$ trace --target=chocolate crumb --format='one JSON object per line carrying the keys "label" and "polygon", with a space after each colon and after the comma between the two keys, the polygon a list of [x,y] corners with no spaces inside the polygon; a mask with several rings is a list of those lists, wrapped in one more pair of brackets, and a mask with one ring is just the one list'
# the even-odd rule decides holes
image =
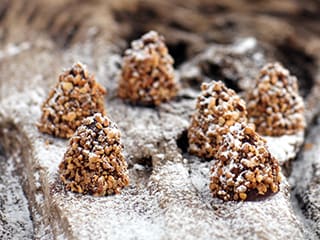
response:
{"label": "chocolate crumb", "polygon": [[168,50],[164,42],[164,37],[159,35],[156,31],[150,31],[141,37],[141,39],[136,40],[131,43],[131,49],[126,50],[123,60],[121,75],[119,81],[118,94],[121,98],[130,100],[132,103],[150,106],[154,105],[156,106],[161,104],[161,103],[169,100],[176,96],[178,89],[175,79],[173,64],[173,59],[168,52]]}
{"label": "chocolate crumb", "polygon": [[49,96],[42,106],[42,115],[40,121],[37,125],[39,131],[55,136],[63,138],[70,138],[74,132],[81,123],[83,119],[98,112],[105,114],[104,99],[103,95],[107,92],[101,85],[97,83],[93,75],[90,75],[84,65],[77,63],[72,66],[72,68],[62,73],[59,77],[59,81],[54,88],[50,91]]}
{"label": "chocolate crumb", "polygon": [[121,189],[129,184],[129,180],[127,168],[127,164],[122,153],[123,147],[120,141],[120,132],[115,124],[109,118],[102,116],[99,112],[83,120],[81,125],[76,131],[69,141],[69,145],[62,161],[59,167],[61,180],[65,185],[67,190],[78,193],[89,194],[96,196],[101,196],[120,193]]}

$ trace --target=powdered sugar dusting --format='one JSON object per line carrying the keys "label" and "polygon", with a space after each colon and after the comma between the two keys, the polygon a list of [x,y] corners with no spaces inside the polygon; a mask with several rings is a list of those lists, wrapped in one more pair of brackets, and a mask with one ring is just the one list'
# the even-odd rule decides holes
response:
{"label": "powdered sugar dusting", "polygon": [[[60,140],[38,132],[35,126],[40,117],[40,106],[45,96],[41,81],[39,81],[40,88],[7,98],[1,102],[0,123],[11,122],[17,126],[19,131],[17,137],[25,139],[20,144],[21,148],[30,149],[23,160],[30,182],[40,182],[32,185],[28,192],[29,199],[35,196],[37,203],[32,203],[37,210],[33,215],[36,227],[36,236],[51,239],[85,239],[89,238],[130,239],[236,239],[240,236],[248,239],[303,239],[303,231],[301,223],[295,218],[289,201],[288,186],[284,178],[280,186],[280,192],[262,201],[238,203],[232,202],[225,203],[212,197],[209,188],[209,170],[214,162],[201,162],[198,158],[187,155],[183,157],[175,141],[187,127],[193,108],[193,100],[187,99],[165,104],[156,110],[151,108],[133,107],[109,96],[106,102],[107,112],[120,128],[125,149],[125,155],[129,163],[130,186],[119,195],[98,198],[71,193],[64,190],[57,173],[58,166],[66,150],[67,140]],[[104,76],[116,76],[109,72],[105,54],[102,58],[95,57],[95,61],[100,61],[97,79],[103,81],[109,88],[114,89],[116,85],[114,78]],[[92,56],[82,55],[69,52],[67,56],[86,58],[93,72]],[[141,165],[138,170],[132,168],[136,163]]]}
{"label": "powdered sugar dusting", "polygon": [[5,49],[1,50],[0,51],[0,60],[4,58],[11,57],[19,54],[24,51],[29,50],[31,48],[31,44],[28,42],[23,42],[19,44],[9,44]]}
{"label": "powdered sugar dusting", "polygon": [[285,135],[278,137],[264,136],[264,137],[267,141],[268,149],[275,158],[279,161],[280,165],[282,165],[287,162],[291,160],[295,157],[304,141],[304,133],[305,132],[301,131],[294,135]]}

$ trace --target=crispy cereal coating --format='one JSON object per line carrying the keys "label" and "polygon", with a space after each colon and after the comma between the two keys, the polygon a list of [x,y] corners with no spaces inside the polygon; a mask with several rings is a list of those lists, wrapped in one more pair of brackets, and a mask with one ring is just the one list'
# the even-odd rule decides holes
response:
{"label": "crispy cereal coating", "polygon": [[247,94],[247,108],[249,121],[255,124],[257,132],[263,135],[270,136],[277,136],[294,134],[305,129],[304,106],[303,100],[298,91],[298,85],[296,77],[290,75],[289,71],[278,63],[273,64],[268,64],[262,68],[255,87]]}
{"label": "crispy cereal coating", "polygon": [[60,171],[60,176],[67,189],[74,192],[86,194],[91,194],[95,196],[101,196],[120,193],[121,189],[129,184],[129,180],[127,168],[127,163],[122,153],[123,147],[120,141],[120,132],[115,124],[109,119],[103,116],[99,113],[96,114],[83,120],[82,124],[71,138],[66,152],[64,158],[59,167]]}
{"label": "crispy cereal coating", "polygon": [[106,90],[102,86],[96,82],[93,75],[90,75],[84,66],[80,63],[75,63],[72,68],[62,73],[59,77],[59,81],[54,88],[50,91],[49,96],[42,106],[42,115],[40,121],[37,126],[40,131],[55,136],[63,138],[70,138],[74,132],[81,123],[83,119],[98,112],[105,114],[104,99],[104,94],[106,94]]}
{"label": "crispy cereal coating", "polygon": [[164,38],[154,31],[150,31],[137,40],[133,41],[131,44],[131,49],[126,50],[123,60],[122,69],[119,83],[118,92],[119,97],[130,100],[132,103],[137,104],[153,106],[161,105],[161,103],[169,100],[176,96],[178,88],[175,79],[173,64],[173,59],[168,52],[168,50],[164,42]]}
{"label": "crispy cereal coating", "polygon": [[245,103],[233,90],[228,88],[221,82],[212,81],[211,83],[203,83],[201,87],[202,92],[201,93],[197,100],[196,111],[192,117],[191,124],[188,130],[189,148],[189,152],[203,158],[210,158],[214,157],[222,140],[222,135],[226,133],[229,127],[233,125],[237,122],[248,122],[246,117],[247,113]]}
{"label": "crispy cereal coating", "polygon": [[210,172],[212,173],[210,187],[214,197],[217,197],[226,201],[234,200],[238,201],[252,199],[270,193],[274,193],[279,191],[279,185],[281,180],[279,163],[270,153],[267,148],[265,140],[255,132],[253,128],[245,123],[236,123],[228,129],[227,133],[222,136],[223,140],[216,155],[215,161]]}

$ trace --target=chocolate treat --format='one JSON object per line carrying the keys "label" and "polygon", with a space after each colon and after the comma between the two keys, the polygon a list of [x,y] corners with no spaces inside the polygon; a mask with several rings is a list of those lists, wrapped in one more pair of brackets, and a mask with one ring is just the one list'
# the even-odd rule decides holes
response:
{"label": "chocolate treat", "polygon": [[192,118],[191,124],[188,130],[189,148],[189,152],[200,157],[209,158],[215,157],[217,151],[222,140],[222,135],[227,133],[230,126],[232,126],[238,122],[247,122],[246,114],[247,114],[245,103],[233,90],[228,88],[221,82],[212,81],[211,83],[203,83],[201,87],[202,91],[197,100],[196,111]]}
{"label": "chocolate treat", "polygon": [[173,65],[173,59],[168,52],[168,50],[164,42],[164,38],[154,31],[151,31],[143,35],[141,39],[136,40],[131,43],[131,49],[126,50],[123,60],[121,76],[120,78],[118,92],[119,97],[130,100],[133,104],[152,105],[160,105],[161,103],[169,100],[176,96],[178,88],[175,79]]}
{"label": "chocolate treat", "polygon": [[127,168],[127,164],[122,153],[123,148],[120,142],[120,132],[115,124],[106,117],[103,117],[99,112],[94,115],[85,119],[70,140],[68,148],[60,165],[60,175],[63,182],[66,185],[66,189],[77,193],[90,194],[97,196],[101,196],[120,193],[120,190],[129,184]]}
{"label": "chocolate treat", "polygon": [[223,140],[216,155],[216,160],[213,165],[211,171],[212,173],[210,187],[214,197],[217,197],[226,201],[233,200],[245,200],[250,197],[255,196],[261,196],[270,193],[274,193],[279,191],[280,177],[280,168],[278,162],[270,153],[267,148],[265,140],[255,132],[253,128],[245,123],[236,123],[232,126],[231,126],[223,136]]}
{"label": "chocolate treat", "polygon": [[98,112],[105,114],[104,101],[104,94],[106,94],[106,90],[101,85],[96,82],[93,75],[90,75],[84,66],[80,63],[75,63],[72,68],[62,73],[59,77],[59,81],[54,88],[50,92],[48,99],[42,104],[42,114],[38,128],[41,132],[64,138],[70,138],[74,132],[81,123],[83,119]]}
{"label": "chocolate treat", "polygon": [[268,64],[262,68],[255,87],[247,94],[247,105],[249,121],[255,124],[257,132],[263,135],[272,136],[277,136],[294,134],[305,129],[304,109],[304,104],[302,99],[299,95],[297,81],[296,77],[290,75],[289,71],[278,63],[273,64]]}

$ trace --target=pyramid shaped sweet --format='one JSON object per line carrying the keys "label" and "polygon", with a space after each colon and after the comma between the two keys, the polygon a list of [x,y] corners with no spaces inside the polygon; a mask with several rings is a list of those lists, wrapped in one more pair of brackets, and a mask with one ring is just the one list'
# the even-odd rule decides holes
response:
{"label": "pyramid shaped sweet", "polygon": [[169,100],[176,96],[178,88],[175,79],[173,64],[173,59],[168,52],[168,50],[164,42],[164,38],[154,31],[150,31],[137,40],[133,41],[131,44],[131,48],[125,51],[119,83],[118,92],[119,97],[126,99],[135,104],[155,106],[160,105],[161,103]]}
{"label": "pyramid shaped sweet", "polygon": [[211,177],[210,188],[214,197],[217,197],[226,201],[232,200],[241,201],[239,200],[255,199],[262,196],[280,191],[279,190],[280,179],[281,181],[279,163],[270,153],[267,148],[266,141],[250,126],[245,123],[236,123],[228,129],[227,133],[223,135],[223,140],[216,155],[211,171]]}
{"label": "pyramid shaped sweet", "polygon": [[83,120],[82,124],[70,139],[68,147],[63,159],[59,167],[60,175],[62,181],[65,185],[67,190],[74,192],[85,194],[90,194],[96,196],[101,196],[120,193],[121,189],[129,184],[129,180],[127,168],[127,163],[122,153],[123,149],[120,139],[120,132],[115,123],[103,116],[99,113],[96,114]]}
{"label": "pyramid shaped sweet", "polygon": [[75,63],[71,69],[65,71],[59,76],[59,80],[55,87],[50,91],[49,96],[43,104],[42,107],[42,115],[40,121],[37,126],[40,131],[51,135],[63,138],[70,138],[74,132],[81,123],[83,119],[98,112],[105,114],[104,99],[104,94],[106,94],[106,90],[101,85],[97,83],[93,75],[90,75],[84,65],[80,63]]}
{"label": "pyramid shaped sweet", "polygon": [[211,158],[215,156],[222,139],[222,135],[226,133],[229,127],[233,125],[237,122],[248,122],[246,117],[247,113],[245,103],[233,90],[228,88],[220,81],[213,81],[209,83],[203,83],[201,87],[201,93],[197,100],[196,110],[192,117],[191,124],[188,130],[189,148],[189,153],[205,158]]}
{"label": "pyramid shaped sweet", "polygon": [[256,84],[252,90],[248,92],[247,99],[247,108],[249,121],[255,124],[257,132],[263,135],[270,136],[292,135],[298,132],[304,130],[305,126],[304,111],[304,105],[303,100],[298,91],[298,85],[296,77],[292,76],[287,69],[278,63],[268,64],[262,68]]}

